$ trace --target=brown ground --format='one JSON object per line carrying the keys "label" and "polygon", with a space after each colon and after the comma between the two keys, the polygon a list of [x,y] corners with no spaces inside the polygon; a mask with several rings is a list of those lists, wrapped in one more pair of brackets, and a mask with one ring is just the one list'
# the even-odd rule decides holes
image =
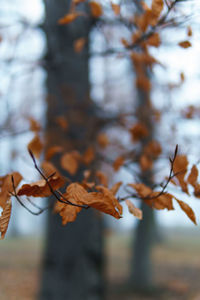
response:
{"label": "brown ground", "polygon": [[[130,236],[126,235],[121,236],[114,234],[106,234],[106,241],[107,265],[106,263],[107,282],[108,286],[106,300],[146,300],[150,299],[165,300],[200,300],[200,240],[197,233],[193,234],[181,232],[173,232],[163,244],[156,246],[154,253],[154,279],[156,288],[150,292],[145,294],[141,294],[132,292],[127,292],[122,283],[126,280],[130,254],[129,248],[130,242]],[[24,239],[7,239],[0,242],[0,300],[35,300],[39,284],[39,272],[41,256],[42,241],[38,239]]]}

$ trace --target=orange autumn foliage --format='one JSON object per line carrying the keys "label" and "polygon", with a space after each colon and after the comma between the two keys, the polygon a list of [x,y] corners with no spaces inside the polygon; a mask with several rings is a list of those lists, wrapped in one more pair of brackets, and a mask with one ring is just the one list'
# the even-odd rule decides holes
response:
{"label": "orange autumn foliage", "polygon": [[[89,143],[83,145],[79,153],[69,139],[64,146],[55,145],[45,150],[45,161],[40,160],[41,169],[37,166],[35,158],[40,159],[43,149],[43,145],[39,133],[42,127],[35,119],[29,117],[30,129],[35,135],[28,145],[35,167],[42,178],[38,181],[22,185],[16,190],[22,179],[21,174],[14,172],[0,178],[0,205],[3,210],[0,219],[0,227],[1,237],[4,238],[8,227],[12,208],[11,195],[18,200],[20,196],[35,197],[45,197],[53,195],[56,201],[53,212],[60,213],[63,225],[74,221],[81,210],[93,208],[118,219],[122,217],[123,212],[121,202],[125,201],[130,213],[140,220],[142,219],[142,211],[133,204],[135,198],[140,199],[153,209],[162,210],[162,209],[173,210],[173,201],[177,201],[180,207],[195,225],[196,217],[191,207],[186,203],[178,199],[166,190],[167,186],[173,183],[181,188],[182,193],[192,194],[200,199],[200,184],[198,180],[198,170],[195,165],[188,171],[189,162],[185,154],[177,155],[176,150],[174,160],[172,160],[170,174],[166,181],[160,183],[154,188],[139,181],[140,176],[136,177],[136,182],[125,184],[118,182],[110,188],[109,181],[110,174],[100,170],[96,161],[106,153],[110,151],[110,156],[106,157],[104,163],[110,164],[112,170],[117,171],[123,166],[128,168],[134,164],[140,172],[150,174],[156,164],[156,160],[160,158],[162,151],[161,145],[158,141],[152,140],[153,136],[147,122],[135,120],[139,116],[131,112],[127,118],[121,115],[113,117],[112,122],[118,122],[129,134],[133,142],[132,149],[121,144],[119,153],[112,153],[117,147],[112,145],[112,137],[109,133],[110,140],[105,133],[101,133],[96,136],[92,135]],[[135,74],[134,84],[139,91],[145,94],[149,104],[150,112],[158,122],[161,118],[161,112],[155,109],[150,100],[151,93],[153,86],[149,78],[147,70],[152,72],[154,67],[160,63],[151,53],[151,47],[161,47],[161,34],[162,28],[166,27],[168,14],[174,8],[172,1],[156,0],[151,0],[151,7],[142,1],[140,13],[126,18],[123,7],[124,3],[119,5],[111,1],[107,6],[104,2],[105,10],[99,1],[72,0],[69,12],[57,21],[59,25],[66,25],[71,23],[81,16],[85,18],[92,17],[97,18],[92,22],[105,22],[108,9],[111,16],[116,18],[117,22],[125,22],[127,29],[131,28],[129,35],[119,38],[121,48],[117,51],[119,57],[124,55],[128,57]],[[74,177],[80,169],[80,182],[74,182],[70,179],[66,178],[49,162],[55,155],[59,155],[61,168]],[[71,126],[71,119],[66,119],[64,115],[57,117],[54,121],[62,132],[70,135]],[[81,36],[74,41],[73,45],[75,53],[80,53],[89,39]],[[192,46],[189,40],[185,40],[178,43],[180,47],[186,49]],[[186,117],[192,118],[196,111],[194,107],[190,107],[186,112]],[[116,195],[121,189],[129,194],[122,197]],[[188,25],[187,30],[187,38],[192,37],[192,29]],[[181,72],[179,81],[181,85],[185,80],[185,75]],[[82,4],[90,8],[86,13],[81,11]],[[108,47],[108,53],[113,54],[115,50],[113,44],[110,50]],[[81,113],[77,113],[77,120],[81,123]],[[59,190],[65,188],[64,194]]]}

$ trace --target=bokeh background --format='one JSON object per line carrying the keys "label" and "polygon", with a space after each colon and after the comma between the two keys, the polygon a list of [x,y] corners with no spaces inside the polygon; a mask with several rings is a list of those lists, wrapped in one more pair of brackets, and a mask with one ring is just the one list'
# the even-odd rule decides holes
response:
{"label": "bokeh background", "polygon": [[[45,85],[46,73],[43,67],[43,59],[46,49],[46,41],[42,26],[45,16],[44,3],[40,0],[1,0],[0,7],[0,34],[1,38],[0,49],[0,169],[1,175],[14,170],[23,171],[29,181],[29,176],[37,178],[37,174],[33,174],[32,164],[26,152],[26,146],[32,137],[29,128],[27,116],[33,117],[45,126],[46,102],[46,90]],[[125,208],[124,218],[114,221],[112,217],[105,216],[104,237],[106,299],[187,299],[196,300],[200,299],[200,288],[198,282],[200,271],[200,254],[199,226],[195,227],[180,209],[176,206],[176,210],[171,212],[163,211],[156,212],[157,227],[159,228],[159,236],[153,250],[153,273],[155,285],[155,289],[146,293],[126,290],[124,283],[128,277],[134,231],[137,221]],[[199,159],[200,123],[198,109],[194,118],[182,118],[180,112],[188,111],[188,106],[200,107],[200,63],[199,59],[200,47],[199,17],[200,7],[198,1],[188,1],[187,7],[183,7],[182,15],[186,17],[184,24],[176,28],[171,28],[163,32],[163,46],[157,49],[152,49],[152,53],[162,63],[154,68],[152,98],[156,106],[163,111],[163,118],[157,133],[158,139],[169,148],[168,153],[172,153],[176,144],[180,145],[182,151],[188,155],[191,163],[197,163]],[[0,244],[0,296],[2,300],[13,299],[29,300],[37,298],[40,282],[40,274],[46,224],[46,212],[39,216],[33,216],[15,202],[7,236]],[[97,55],[91,56],[89,63],[89,73],[91,88],[91,97],[100,107],[108,113],[119,112],[128,112],[132,104],[132,100],[135,95],[135,89],[133,84],[134,76],[127,58],[119,58],[114,55],[105,56]],[[91,52],[104,51],[106,47],[102,32],[94,28],[90,35],[90,44]],[[192,47],[185,51],[177,46],[178,42],[185,38],[187,25],[192,25],[194,34],[191,38]],[[199,224],[200,201],[192,197],[188,198],[180,194],[181,199],[188,201],[195,212]],[[118,181],[122,179],[129,183],[130,178],[126,170],[122,169],[113,176],[112,182]],[[168,155],[163,155],[163,162],[157,169],[167,168]],[[116,128],[109,128],[108,135],[118,138]],[[185,73],[185,80],[183,84],[179,85],[181,72]],[[124,145],[129,143],[128,137],[124,134]],[[115,31],[116,37],[119,31],[124,29],[116,27]],[[43,204],[45,200],[39,200]]]}

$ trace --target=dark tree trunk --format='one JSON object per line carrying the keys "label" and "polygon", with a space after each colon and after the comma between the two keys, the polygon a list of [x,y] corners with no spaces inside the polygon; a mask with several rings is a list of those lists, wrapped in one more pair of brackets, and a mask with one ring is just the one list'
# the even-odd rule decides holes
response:
{"label": "dark tree trunk", "polygon": [[[141,205],[141,209],[143,212],[143,220],[138,222],[135,231],[132,249],[133,249],[133,253],[131,261],[130,283],[132,288],[145,291],[151,289],[153,286],[153,280],[152,257],[152,249],[156,239],[157,233],[155,214],[154,210],[142,201]],[[138,106],[137,111],[138,121],[144,124],[148,129],[149,134],[147,139],[142,142],[141,149],[152,139],[154,138],[155,131],[154,130],[154,126],[152,118],[152,107],[150,101],[150,94],[138,88],[138,100],[137,104]],[[140,182],[141,182],[148,186],[153,186],[153,170],[145,171],[140,170]],[[147,75],[150,77],[150,74]]]}
{"label": "dark tree trunk", "polygon": [[[46,18],[44,26],[47,39],[47,53],[46,57],[47,79],[47,123],[46,127],[47,145],[61,145],[65,147],[66,151],[75,149],[84,150],[87,146],[92,134],[91,129],[95,130],[95,118],[93,106],[89,99],[88,64],[88,47],[87,45],[81,54],[74,54],[73,44],[74,40],[83,36],[88,36],[90,25],[86,17],[82,17],[73,24],[62,26],[58,25],[58,19],[64,16],[67,12],[69,8],[69,1],[59,0],[45,0]],[[102,223],[101,218],[94,213],[90,208],[80,213],[75,222],[71,223],[64,227],[61,224],[61,218],[50,213],[48,217],[47,236],[44,254],[43,268],[42,275],[40,296],[40,300],[101,300],[103,295],[102,284]],[[55,121],[57,116],[65,116],[69,122],[69,130],[65,132],[57,126]],[[73,180],[80,180],[80,173],[78,173]]]}
{"label": "dark tree trunk", "polygon": [[149,207],[144,203],[142,203],[141,208],[143,212],[143,220],[138,223],[135,232],[135,237],[133,247],[133,254],[131,266],[131,284],[134,289],[139,290],[150,290],[153,286],[152,256],[152,248],[154,244],[155,240],[155,230],[156,232],[155,223],[155,215],[153,209]]}

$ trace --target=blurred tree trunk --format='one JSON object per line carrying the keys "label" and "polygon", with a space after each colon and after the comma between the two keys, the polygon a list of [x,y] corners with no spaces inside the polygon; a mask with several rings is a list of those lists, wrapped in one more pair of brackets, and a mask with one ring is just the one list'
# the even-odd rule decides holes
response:
{"label": "blurred tree trunk", "polygon": [[[155,235],[158,233],[156,229],[156,223],[154,210],[146,205],[143,201],[141,204],[141,208],[143,212],[143,220],[138,222],[135,232],[135,238],[133,242],[133,255],[131,261],[130,284],[136,289],[141,289],[146,290],[152,287],[153,281],[152,263],[151,254],[152,247],[154,243],[155,239]],[[154,126],[152,118],[152,108],[150,100],[150,91],[145,91],[141,88],[137,87],[137,110],[138,122],[142,123],[148,128],[149,134],[148,138],[143,141],[141,145],[141,150],[152,139],[154,138]],[[140,181],[148,186],[153,186],[153,170],[143,172],[141,169],[140,177]],[[137,14],[144,13],[141,5],[141,0],[136,0],[135,5],[136,3]],[[147,67],[145,72],[150,81],[151,76],[151,71],[150,73]]]}
{"label": "blurred tree trunk", "polygon": [[[141,206],[143,213],[143,219],[137,223],[135,231],[135,237],[133,243],[133,253],[131,263],[130,282],[134,289],[143,290],[148,290],[152,288],[153,284],[152,259],[151,254],[154,243],[156,239],[157,232],[156,225],[155,214],[154,210],[142,201]],[[138,88],[138,107],[137,111],[138,121],[144,124],[148,128],[149,134],[148,138],[142,142],[141,149],[154,137],[154,126],[152,118],[152,108],[151,106],[149,92],[146,92]],[[146,185],[152,187],[153,185],[153,170],[144,171],[140,170],[140,181]]]}
{"label": "blurred tree trunk", "polygon": [[[67,12],[69,8],[69,1],[59,0],[45,0],[46,18],[44,26],[47,40],[47,54],[46,59],[47,79],[46,83],[47,89],[47,122],[46,127],[47,145],[60,145],[62,140],[62,144],[67,152],[76,149],[81,150],[85,150],[92,136],[92,130],[95,131],[96,118],[94,108],[89,98],[88,63],[88,46],[86,45],[82,53],[78,54],[74,53],[73,44],[74,40],[83,36],[87,37],[90,29],[90,25],[88,19],[84,17],[79,18],[75,23],[62,26],[58,25],[58,19],[64,16]],[[102,299],[102,222],[100,217],[96,216],[92,210],[89,209],[80,213],[75,222],[68,224],[65,228],[61,224],[61,220],[60,216],[56,216],[49,213],[48,217],[47,236],[44,253],[40,297],[41,300],[98,300]],[[69,122],[69,128],[67,132],[58,127],[56,123],[56,117],[64,116]],[[72,180],[80,180],[80,172]],[[58,166],[58,158],[56,161]]]}

